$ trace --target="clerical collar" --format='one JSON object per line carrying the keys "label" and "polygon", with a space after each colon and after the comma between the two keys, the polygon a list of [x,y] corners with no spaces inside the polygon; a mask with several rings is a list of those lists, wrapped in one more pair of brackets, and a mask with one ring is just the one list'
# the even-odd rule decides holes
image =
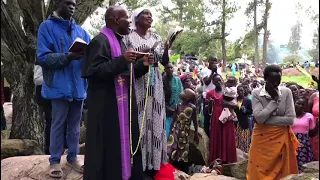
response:
{"label": "clerical collar", "polygon": [[121,39],[123,38],[123,35],[120,34],[116,32],[114,32],[117,37]]}

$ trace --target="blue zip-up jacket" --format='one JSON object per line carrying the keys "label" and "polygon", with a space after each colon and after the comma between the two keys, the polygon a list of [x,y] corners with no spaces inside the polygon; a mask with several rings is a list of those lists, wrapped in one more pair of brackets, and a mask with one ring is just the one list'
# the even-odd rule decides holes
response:
{"label": "blue zip-up jacket", "polygon": [[64,20],[54,12],[49,18],[40,24],[38,32],[37,47],[37,63],[42,67],[43,73],[42,96],[47,99],[64,99],[69,101],[86,99],[87,81],[81,77],[81,72],[83,59],[77,60],[72,60],[68,54],[68,50],[76,38],[79,37],[89,44],[90,38],[89,34],[85,30],[75,23],[74,19],[68,20]]}

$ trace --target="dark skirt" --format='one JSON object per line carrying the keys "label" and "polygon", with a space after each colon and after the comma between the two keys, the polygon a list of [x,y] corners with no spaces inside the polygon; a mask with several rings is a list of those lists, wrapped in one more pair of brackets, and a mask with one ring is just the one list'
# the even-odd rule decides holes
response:
{"label": "dark skirt", "polygon": [[298,133],[295,134],[297,138],[300,143],[300,146],[297,151],[298,155],[297,154],[297,159],[299,171],[299,173],[301,173],[303,169],[303,165],[312,161],[313,161],[314,157],[313,151],[312,151],[310,143],[310,138],[308,134]]}

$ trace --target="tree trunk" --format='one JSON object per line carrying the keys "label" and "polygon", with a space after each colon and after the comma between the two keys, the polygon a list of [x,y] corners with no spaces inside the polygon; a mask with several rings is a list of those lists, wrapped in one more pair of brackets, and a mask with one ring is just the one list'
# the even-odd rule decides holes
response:
{"label": "tree trunk", "polygon": [[253,65],[257,66],[259,62],[259,46],[258,41],[259,35],[257,27],[257,0],[254,0],[254,29],[255,37],[254,35],[255,41],[255,54],[254,58]]}
{"label": "tree trunk", "polygon": [[223,63],[222,68],[222,72],[225,72],[226,63],[227,59],[226,55],[225,38],[225,30],[226,22],[225,24],[226,20],[226,0],[223,0],[222,3],[222,21],[221,32],[222,40],[221,38],[222,52],[222,57]]}
{"label": "tree trunk", "polygon": [[267,59],[267,48],[269,32],[268,29],[268,18],[270,6],[270,4],[269,0],[266,0],[265,4],[265,8],[264,19],[263,18],[264,24],[263,28],[264,30],[263,47],[263,67],[267,66],[266,65]]}
{"label": "tree trunk", "polygon": [[[13,101],[13,111],[12,124],[10,138],[25,139],[29,139],[36,140],[39,144],[40,147],[44,147],[44,119],[40,116],[38,107],[34,99],[35,91],[35,86],[33,82],[33,70],[36,57],[36,39],[38,27],[43,20],[54,10],[56,9],[56,0],[50,0],[48,4],[48,12],[46,12],[43,0],[8,0],[7,2],[1,1],[1,61],[3,64],[4,75],[9,83],[14,96]],[[77,8],[76,13],[74,17],[79,24],[82,24],[85,20],[98,6],[102,4],[104,0],[85,0]]]}

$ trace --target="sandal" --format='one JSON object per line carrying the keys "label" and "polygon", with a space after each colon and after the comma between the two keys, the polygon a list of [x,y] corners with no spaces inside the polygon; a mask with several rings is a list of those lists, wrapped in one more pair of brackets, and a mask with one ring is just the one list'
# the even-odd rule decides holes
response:
{"label": "sandal", "polygon": [[50,167],[49,176],[53,178],[62,178],[63,174],[61,167],[61,165],[59,164],[52,164],[54,165],[50,165]]}
{"label": "sandal", "polygon": [[84,165],[82,165],[78,162],[80,161],[75,160],[77,161],[71,162],[73,163],[67,162],[67,165],[79,173],[81,173],[82,174],[84,170]]}

